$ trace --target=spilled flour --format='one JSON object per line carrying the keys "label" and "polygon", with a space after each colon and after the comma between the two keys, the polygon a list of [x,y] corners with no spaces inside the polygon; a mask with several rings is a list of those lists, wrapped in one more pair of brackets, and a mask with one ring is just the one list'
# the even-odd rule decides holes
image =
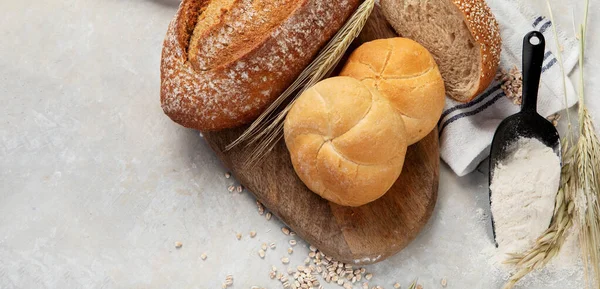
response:
{"label": "spilled flour", "polygon": [[561,165],[559,157],[554,153],[553,149],[548,147],[538,140],[531,138],[520,138],[514,148],[510,149],[506,158],[496,166],[490,187],[491,191],[491,208],[494,220],[496,239],[500,253],[520,253],[530,248],[536,240],[548,227],[551,221],[555,205],[555,198],[559,187],[561,171]]}

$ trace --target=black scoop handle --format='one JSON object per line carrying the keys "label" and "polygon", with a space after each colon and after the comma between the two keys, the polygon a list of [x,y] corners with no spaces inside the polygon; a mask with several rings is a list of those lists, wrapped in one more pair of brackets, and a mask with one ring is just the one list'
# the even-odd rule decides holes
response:
{"label": "black scoop handle", "polygon": [[522,59],[523,61],[522,65],[523,71],[523,95],[521,111],[528,112],[536,112],[537,108],[537,102],[538,92],[544,57],[545,47],[545,39],[542,33],[536,31],[532,31],[525,36],[523,42],[523,55]]}

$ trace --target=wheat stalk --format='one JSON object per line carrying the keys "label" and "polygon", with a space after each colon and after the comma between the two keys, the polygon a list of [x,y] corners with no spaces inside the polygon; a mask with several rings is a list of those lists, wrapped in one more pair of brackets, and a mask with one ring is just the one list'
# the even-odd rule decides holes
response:
{"label": "wheat stalk", "polygon": [[418,285],[417,282],[418,284],[418,279],[416,279],[409,285],[408,289],[416,289],[417,285]]}
{"label": "wheat stalk", "polygon": [[580,70],[579,89],[579,99],[580,103],[579,114],[580,137],[577,143],[577,191],[575,215],[579,224],[581,251],[586,279],[586,288],[592,286],[595,288],[600,288],[600,206],[599,202],[600,194],[600,142],[596,133],[593,122],[585,105],[584,82],[584,69],[585,47],[587,36],[587,23],[589,7],[589,0],[585,0],[584,22],[579,26],[580,44],[579,66]]}
{"label": "wheat stalk", "polygon": [[[248,142],[248,146],[257,142],[257,145],[251,154],[248,163],[252,164],[273,148],[274,144],[281,139],[283,130],[283,122],[295,99],[305,91],[324,78],[336,65],[342,57],[354,39],[358,36],[365,25],[375,5],[375,0],[365,0],[353,14],[345,24],[319,54],[315,60],[306,68],[290,87],[281,94],[236,140],[225,148],[228,150],[244,142]],[[277,113],[278,108],[286,101],[290,101],[282,111]]]}
{"label": "wheat stalk", "polygon": [[579,225],[581,250],[585,268],[586,284],[589,288],[591,282],[596,289],[600,286],[600,271],[599,267],[600,261],[600,208],[598,200],[600,196],[600,142],[595,132],[594,126],[588,111],[585,107],[582,112],[581,134],[577,146],[577,186],[578,184],[575,214]]}
{"label": "wheat stalk", "polygon": [[[586,29],[589,6],[589,0],[586,0],[584,23],[579,27],[580,43],[579,65],[580,69],[579,94],[579,136],[575,145],[571,147],[572,128],[569,122],[569,137],[564,141],[563,150],[563,164],[560,189],[557,195],[556,204],[553,220],[549,228],[538,239],[533,248],[522,254],[512,254],[507,263],[517,265],[517,271],[502,289],[511,289],[523,277],[535,269],[541,268],[557,255],[565,240],[569,229],[573,226],[575,220],[578,225],[583,259],[585,266],[586,285],[589,289],[591,283],[595,288],[600,288],[600,173],[600,142],[596,133],[593,122],[585,105],[584,88],[584,52],[586,37]],[[563,85],[567,80],[561,63],[561,69],[563,76]],[[559,47],[557,59],[562,62],[561,52]],[[547,0],[548,8],[553,19],[550,5]],[[558,39],[556,31],[554,28],[554,37]]]}
{"label": "wheat stalk", "polygon": [[[558,62],[562,77],[562,81],[564,100],[564,104],[567,117],[568,131],[567,139],[572,142],[572,123],[570,113],[568,107],[566,76],[561,50],[561,47],[558,36],[558,33],[556,29],[557,25],[552,25],[551,24],[557,50],[558,51],[556,56]],[[549,12],[551,23],[555,23],[553,12],[549,0],[546,0],[547,7]]]}

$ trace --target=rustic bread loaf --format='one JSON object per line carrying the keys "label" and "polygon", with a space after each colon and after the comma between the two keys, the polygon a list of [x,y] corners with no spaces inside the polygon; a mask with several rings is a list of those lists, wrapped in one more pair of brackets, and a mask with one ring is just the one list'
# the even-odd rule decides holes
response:
{"label": "rustic bread loaf", "polygon": [[238,126],[254,119],[282,92],[289,86],[357,7],[360,0],[184,0],[169,27],[163,49],[161,67],[161,103],[166,114],[181,125],[201,130],[216,130]]}
{"label": "rustic bread loaf", "polygon": [[284,136],[295,171],[308,188],[329,201],[346,206],[359,206],[375,200],[387,192],[401,174],[407,147],[404,123],[401,116],[385,98],[359,81],[349,77],[336,77],[323,80],[302,94],[297,100],[288,114],[284,124]]}
{"label": "rustic bread loaf", "polygon": [[439,70],[431,54],[421,45],[410,39],[397,37],[377,40],[363,44],[352,53],[340,74],[342,76],[350,76],[379,91],[402,115],[407,130],[407,141],[409,145],[416,143],[429,134],[437,125],[445,103],[445,94],[444,83]]}
{"label": "rustic bread loaf", "polygon": [[501,52],[501,39],[498,25],[491,11],[483,0],[381,0],[380,2],[385,16],[397,32],[404,37],[410,38],[420,43],[431,52],[436,60],[446,85],[446,90],[449,96],[459,101],[466,102],[471,100],[489,86],[496,74]]}

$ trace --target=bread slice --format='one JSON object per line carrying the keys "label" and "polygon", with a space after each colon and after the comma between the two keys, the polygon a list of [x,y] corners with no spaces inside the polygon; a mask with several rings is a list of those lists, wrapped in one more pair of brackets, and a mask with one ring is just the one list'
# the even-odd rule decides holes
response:
{"label": "bread slice", "polygon": [[400,35],[417,41],[432,53],[439,67],[446,86],[446,91],[449,96],[461,102],[468,102],[486,89],[495,77],[499,62],[501,50],[501,39],[498,25],[491,11],[483,0],[380,0],[385,17]]}

